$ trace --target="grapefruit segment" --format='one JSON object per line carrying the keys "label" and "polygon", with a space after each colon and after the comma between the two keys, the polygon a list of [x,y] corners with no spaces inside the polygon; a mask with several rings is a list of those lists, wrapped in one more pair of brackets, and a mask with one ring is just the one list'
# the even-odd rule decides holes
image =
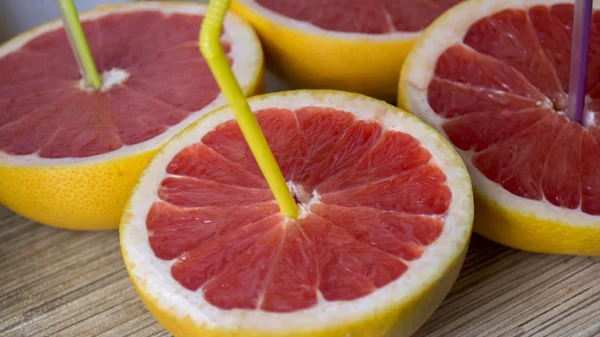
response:
{"label": "grapefruit segment", "polygon": [[[121,60],[123,66],[127,67],[137,63],[144,59],[148,60],[156,52],[172,50],[174,52],[178,51],[176,47],[183,44],[190,43],[198,39],[198,29],[201,25],[203,20],[203,16],[195,16],[184,14],[174,13],[170,15],[158,17],[150,26],[141,26],[145,29],[140,34],[133,36],[126,53]],[[196,57],[201,56],[198,48],[196,45]],[[135,22],[128,22],[128,24],[135,24]],[[131,20],[128,17],[124,20]],[[164,28],[169,26],[169,30]]]}
{"label": "grapefruit segment", "polygon": [[396,279],[408,269],[404,263],[390,255],[368,244],[364,244],[358,241],[348,232],[315,215],[310,215],[299,223],[301,227],[317,250],[318,258],[318,265],[320,270],[319,289],[324,298],[328,301],[352,300],[366,295]]}
{"label": "grapefruit segment", "polygon": [[[8,98],[0,98],[0,110],[3,112],[0,116],[0,129],[16,121],[20,118],[34,111],[41,106],[49,105],[60,97],[61,88],[59,83],[59,89],[55,91],[46,91],[36,92],[32,90],[33,93],[22,95],[17,93],[18,97],[8,90],[1,90],[6,88],[0,89],[0,91],[4,91]],[[13,88],[15,93],[21,91],[20,88],[11,87]],[[48,83],[40,83],[40,87],[45,87]]]}
{"label": "grapefruit segment", "polygon": [[158,258],[168,260],[179,258],[183,254],[203,244],[239,228],[244,224],[238,220],[243,217],[247,223],[252,223],[265,219],[274,214],[278,211],[277,205],[273,202],[262,203],[245,206],[233,206],[190,208],[183,208],[163,202],[158,202],[153,204],[148,214],[147,223],[147,228],[149,232],[149,241],[152,249]]}
{"label": "grapefruit segment", "polygon": [[[226,102],[197,46],[198,31],[206,10],[206,5],[186,3],[133,2],[128,4],[103,6],[79,15],[103,84],[102,88],[92,91],[85,88],[61,21],[57,20],[20,35],[0,47],[0,136],[0,202],[16,212],[37,221],[55,226],[79,229],[107,229],[116,227],[124,205],[139,174],[151,156],[161,145],[194,120]],[[251,27],[233,14],[225,18],[222,40],[234,73],[245,95],[261,91],[263,69],[260,44]]]}
{"label": "grapefruit segment", "polygon": [[[256,112],[256,117],[274,156],[283,175],[286,180],[291,180],[299,165],[298,160],[300,153],[300,147],[301,137],[295,113],[291,110],[287,109],[275,109],[274,108],[261,110]],[[258,173],[262,180],[262,173]]]}
{"label": "grapefruit segment", "polygon": [[132,74],[138,74],[140,77],[128,79],[125,85],[135,91],[144,93],[175,107],[183,109],[188,111],[192,111],[198,107],[204,107],[216,99],[220,92],[217,84],[211,74],[205,61],[201,59],[196,59],[167,64],[152,63],[135,66],[130,70]]}
{"label": "grapefruit segment", "polygon": [[327,159],[323,160],[322,164],[313,170],[310,177],[303,184],[304,188],[311,189],[318,185],[329,177],[331,177],[342,171],[355,165],[367,153],[368,153],[379,140],[383,132],[381,125],[378,123],[358,120],[354,122],[338,140]]}
{"label": "grapefruit segment", "polygon": [[449,189],[444,185],[445,177],[439,169],[432,165],[428,165],[405,171],[390,178],[347,189],[343,189],[335,192],[322,194],[320,198],[324,203],[350,207],[370,207],[382,210],[406,212],[420,214],[443,214],[447,209],[451,197]]}
{"label": "grapefruit segment", "polygon": [[[358,0],[334,0],[332,1],[317,1],[311,4],[313,8],[312,14],[307,21],[314,25],[327,31],[348,32],[355,32],[365,34],[381,34],[390,32],[393,29],[389,22],[388,15],[381,3],[369,3]],[[338,11],[341,6],[347,9],[353,15],[347,15]],[[261,5],[269,8],[270,4],[263,0]],[[319,6],[321,10],[313,10]]]}
{"label": "grapefruit segment", "polygon": [[281,215],[274,215],[244,225],[215,237],[210,240],[201,240],[201,237],[196,244],[190,246],[185,254],[176,260],[171,269],[171,273],[174,279],[187,289],[195,291],[221,273],[236,260],[240,259],[240,254],[257,245],[262,237],[269,237],[271,231],[277,230],[277,225],[281,223],[282,219]]}
{"label": "grapefruit segment", "polygon": [[472,25],[464,38],[464,43],[481,53],[491,56],[517,70],[544,94],[551,99],[558,108],[562,110],[566,107],[565,94],[558,79],[556,72],[543,51],[533,28],[527,12],[523,10],[514,10],[510,9],[497,13],[480,20]]}
{"label": "grapefruit segment", "polygon": [[[500,91],[504,91],[537,100],[542,100],[543,96],[538,89],[531,84],[523,75],[513,68],[499,60],[477,52],[460,44],[456,44],[445,50],[442,55],[438,58],[435,69],[435,76],[439,78],[468,85]],[[479,71],[472,71],[476,69]]]}
{"label": "grapefruit segment", "polygon": [[260,304],[261,297],[265,290],[276,263],[285,234],[284,228],[279,225],[275,225],[257,237],[256,241],[244,251],[238,251],[238,255],[217,274],[203,286],[204,296],[209,303],[221,309],[256,309]]}
{"label": "grapefruit segment", "polygon": [[[74,75],[74,77],[68,77],[71,79],[77,79],[80,77],[78,68],[73,54],[71,50],[64,47],[69,45],[68,39],[66,33],[63,29],[54,29],[26,43],[22,46],[23,50],[37,53],[42,57],[65,70]],[[102,62],[104,53],[102,49],[102,30],[99,28],[98,21],[82,21],[81,25],[88,41],[88,45],[95,60]]]}
{"label": "grapefruit segment", "polygon": [[[298,166],[297,162],[300,149],[300,135],[297,124],[296,117],[293,111],[284,109],[266,109],[256,112],[256,118],[266,139],[270,145],[271,150],[286,180],[290,180]],[[212,132],[207,133],[203,138],[202,142],[215,151],[231,161],[239,164],[246,170],[254,174],[264,180],[262,173],[243,137],[243,135],[236,121],[230,121],[219,126]]]}
{"label": "grapefruit segment", "polygon": [[294,222],[287,223],[284,236],[276,258],[275,263],[267,281],[264,292],[259,300],[259,309],[269,312],[291,312],[312,307],[318,303],[317,289],[320,281],[320,259],[319,253],[303,229],[302,223]]}
{"label": "grapefruit segment", "polygon": [[311,207],[312,212],[339,227],[344,229],[359,241],[391,254],[405,261],[410,261],[420,257],[426,246],[431,244],[440,236],[443,227],[441,218],[435,217],[414,215],[396,212],[387,212],[365,207],[346,207],[324,204],[316,204]]}
{"label": "grapefruit segment", "polygon": [[[588,59],[587,89],[589,90],[599,82],[600,74],[600,14],[596,12],[592,14],[592,18]],[[568,48],[562,48],[562,53],[567,57],[561,57],[558,64],[554,66],[558,69],[564,69],[566,77],[568,83],[569,70],[564,68],[570,64],[571,31],[573,26],[574,8],[571,4],[559,4],[551,7],[552,16],[557,19],[560,23],[559,25],[566,27],[569,31],[567,36],[568,42],[566,39],[560,42],[553,48],[557,49],[562,45]],[[540,27],[540,31],[548,28]],[[567,87],[564,91],[568,91]],[[548,57],[552,60],[551,56]]]}
{"label": "grapefruit segment", "polygon": [[581,150],[581,200],[581,210],[589,214],[600,215],[600,168],[598,164],[600,161],[600,155],[598,139],[598,131],[595,138],[592,134],[584,133],[582,137]]}
{"label": "grapefruit segment", "polygon": [[96,112],[98,115],[102,111],[110,111],[110,122],[117,128],[121,139],[125,145],[134,145],[151,139],[165,132],[169,127],[177,124],[188,116],[188,112],[170,105],[141,93],[132,90],[126,86],[119,86],[114,87],[109,94],[102,97],[104,101],[98,100],[98,104]]}
{"label": "grapefruit segment", "polygon": [[[56,98],[57,94],[63,91],[69,91],[66,89],[72,89],[77,84],[73,81],[42,78],[23,83],[11,85],[7,85],[0,87],[0,100],[6,100],[13,101],[27,97],[34,99],[38,96],[43,95],[52,95],[47,98]],[[31,106],[36,107],[44,105],[48,101],[43,101],[36,105],[37,102],[29,102]],[[24,111],[28,111],[29,105]]]}
{"label": "grapefruit segment", "polygon": [[264,178],[251,174],[241,166],[232,161],[227,159],[205,145],[198,143],[191,146],[183,150],[175,156],[167,168],[167,173],[177,175],[210,180],[219,183],[245,187],[260,188],[269,188]]}
{"label": "grapefruit segment", "polygon": [[507,190],[519,196],[530,199],[541,200],[543,196],[540,182],[546,162],[553,144],[556,139],[556,135],[560,133],[567,123],[565,119],[557,116],[547,115],[537,122],[519,132],[512,137],[496,144],[473,156],[473,164],[488,178],[499,183]]}
{"label": "grapefruit segment", "polygon": [[[137,58],[135,63],[130,65],[126,69],[134,68],[146,70],[145,75],[153,76],[156,68],[160,69],[160,66],[176,63],[189,61],[198,59],[199,55],[198,43],[195,41],[190,40],[163,50],[156,51],[156,50],[151,51]],[[231,45],[227,42],[222,42],[221,45],[227,55],[231,52]]]}
{"label": "grapefruit segment", "polygon": [[429,86],[428,99],[433,109],[446,118],[451,118],[473,113],[494,113],[498,111],[509,110],[516,111],[528,108],[538,108],[538,101],[502,91],[484,88],[478,88],[465,84],[459,83],[437,78],[433,78]]}
{"label": "grapefruit segment", "polygon": [[[138,60],[126,57],[130,52],[131,47],[136,41],[143,40],[149,29],[160,24],[165,15],[159,11],[150,9],[147,10],[137,10],[134,16],[129,13],[115,13],[101,18],[97,21],[100,31],[98,38],[103,48],[103,52],[99,59],[94,58],[98,68],[103,69],[111,69],[112,67],[125,68]],[[120,39],[114,39],[113,36],[120,36]],[[157,41],[147,41],[153,44]],[[140,58],[144,54],[137,54]]]}
{"label": "grapefruit segment", "polygon": [[466,151],[472,150],[477,152],[485,150],[492,145],[511,137],[516,134],[538,122],[538,121],[549,114],[544,108],[516,109],[505,109],[499,105],[499,109],[494,109],[490,104],[490,110],[486,111],[476,112],[457,118],[450,120],[443,125],[443,129],[454,145],[460,149]]}
{"label": "grapefruit segment", "polygon": [[173,204],[183,207],[225,206],[246,205],[250,205],[259,202],[274,200],[271,191],[267,189],[258,189],[235,186],[224,184],[202,179],[185,177],[169,177],[163,181],[158,192],[160,199]]}
{"label": "grapefruit segment", "polygon": [[443,10],[444,12],[450,8],[461,2],[463,2],[459,0],[431,0],[429,1],[433,2]]}
{"label": "grapefruit segment", "polygon": [[316,11],[314,9],[313,4],[305,1],[285,0],[257,0],[256,3],[264,7],[269,8],[273,11],[281,14],[287,17],[294,18],[298,20],[305,21],[309,21],[312,17],[316,15]]}
{"label": "grapefruit segment", "polygon": [[78,115],[73,115],[62,113],[57,109],[50,110],[40,109],[39,112],[47,115],[58,114],[57,118],[59,125],[52,137],[39,149],[38,155],[43,158],[87,157],[114,151],[123,145],[117,129],[111,119],[110,115],[103,113],[108,107],[103,97],[94,96],[90,97],[85,93],[76,92],[70,95],[66,95],[54,104],[63,109],[67,107],[68,111],[79,111]]}
{"label": "grapefruit segment", "polygon": [[[440,15],[443,13],[443,9],[434,2],[436,1],[418,1],[418,2],[407,0],[393,1],[395,0],[384,0],[380,2],[383,2],[385,13],[392,25],[390,31],[414,32],[422,30]],[[382,22],[386,22],[385,18]]]}
{"label": "grapefruit segment", "polygon": [[543,194],[546,200],[557,206],[573,209],[578,208],[581,204],[581,179],[582,175],[581,166],[581,149],[582,137],[585,131],[581,126],[575,123],[567,123],[560,133],[552,135],[556,138],[549,151],[541,178],[541,185]]}
{"label": "grapefruit segment", "polygon": [[300,152],[298,158],[300,158],[296,172],[294,172],[293,177],[294,182],[302,185],[307,183],[316,170],[318,172],[321,166],[326,164],[326,161],[333,152],[335,146],[338,141],[350,127],[354,120],[353,115],[347,112],[323,108],[306,107],[299,109],[296,113],[300,134]]}
{"label": "grapefruit segment", "polygon": [[[230,109],[226,107],[210,113],[172,139],[153,159],[132,196],[121,227],[122,250],[131,278],[154,314],[171,331],[182,336],[209,335],[218,331],[253,336],[316,336],[341,337],[349,335],[382,337],[390,333],[397,320],[409,336],[434,308],[412,309],[419,303],[438,303],[449,287],[438,288],[446,276],[433,271],[441,259],[454,266],[454,255],[463,258],[468,238],[470,216],[463,211],[472,207],[467,173],[459,158],[440,136],[409,114],[366,96],[332,91],[300,91],[249,98],[249,102],[277,159],[281,163],[299,208],[299,219],[289,219],[279,212],[269,188],[253,188],[259,173]],[[182,332],[168,321],[191,320],[190,330]],[[321,180],[336,188],[328,193],[320,193]],[[348,180],[344,172],[351,172],[356,181]],[[450,281],[456,278],[456,270],[447,276]],[[411,311],[401,318],[395,313]],[[389,310],[391,316],[376,316]]]}
{"label": "grapefruit segment", "polygon": [[355,187],[391,178],[403,172],[426,164],[431,158],[430,153],[421,147],[415,138],[405,133],[397,132],[385,132],[379,141],[373,148],[357,161],[356,165],[343,170],[327,179],[316,187],[317,191],[322,194]]}
{"label": "grapefruit segment", "polygon": [[593,120],[595,121],[599,120],[598,112],[600,112],[600,99],[595,99],[597,100],[592,100],[588,105],[588,110],[592,112],[591,117],[592,115]]}
{"label": "grapefruit segment", "polygon": [[252,154],[250,149],[244,141],[244,137],[236,121],[232,120],[220,125],[213,131],[206,134],[202,139],[202,143],[229,160],[242,166],[244,169],[253,174],[260,177],[262,173]]}
{"label": "grapefruit segment", "polygon": [[594,87],[595,85],[600,84],[600,13],[596,11],[592,15],[591,29],[590,36],[589,48],[588,61],[588,65],[587,88],[590,89]]}
{"label": "grapefruit segment", "polygon": [[594,101],[600,99],[600,83],[598,83],[592,88],[588,94]]}
{"label": "grapefruit segment", "polygon": [[[554,68],[562,86],[564,92],[568,92],[569,88],[570,66],[571,62],[570,48],[564,48],[572,45],[573,13],[573,7],[565,5],[557,5],[552,7],[542,6],[535,6],[528,11],[528,14],[540,44],[546,56]],[[560,19],[570,18],[567,22]]]}
{"label": "grapefruit segment", "polygon": [[486,237],[512,247],[535,252],[588,255],[600,255],[600,220],[597,202],[600,198],[600,179],[591,163],[598,160],[598,126],[600,63],[600,6],[594,5],[587,78],[586,117],[581,126],[565,117],[567,109],[574,1],[552,2],[533,0],[518,3],[492,0],[487,2],[469,1],[452,8],[429,28],[408,59],[399,85],[400,104],[445,134],[465,160],[473,178],[479,212],[475,220],[477,232]]}
{"label": "grapefruit segment", "polygon": [[[312,206],[310,210],[317,215],[331,222],[335,225],[343,228],[347,223],[352,223],[351,227],[362,226],[365,230],[369,228],[381,228],[393,234],[399,241],[418,245],[423,247],[432,244],[442,234],[443,226],[443,220],[441,216],[435,216],[417,215],[398,212],[388,212],[366,207],[345,207],[320,203]],[[396,247],[391,246],[381,247],[387,249],[393,249]]]}
{"label": "grapefruit segment", "polygon": [[[30,51],[24,48],[17,53],[8,54],[0,59],[0,71],[4,75],[0,79],[0,87],[12,86],[45,79],[60,80],[68,80],[77,81],[80,77],[79,71],[76,64],[72,64],[54,56],[49,56],[43,53]],[[35,67],[34,64],[43,64],[45,67]]]}
{"label": "grapefruit segment", "polygon": [[[56,132],[58,128],[57,116],[49,116],[43,112],[33,111],[0,128],[0,149],[8,154],[21,155],[26,155],[34,153],[40,149]],[[23,134],[23,130],[27,130],[29,134]],[[54,107],[50,103],[47,107]]]}

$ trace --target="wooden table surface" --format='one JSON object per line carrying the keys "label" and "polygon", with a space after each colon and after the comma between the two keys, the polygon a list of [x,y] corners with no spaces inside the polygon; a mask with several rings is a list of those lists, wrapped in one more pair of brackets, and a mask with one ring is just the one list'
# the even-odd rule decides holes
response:
{"label": "wooden table surface", "polygon": [[[0,336],[169,336],[145,309],[128,278],[121,258],[117,231],[93,232],[74,232],[43,226],[23,218],[0,206]],[[583,337],[600,336],[600,258],[559,256],[523,253],[500,246],[476,236],[472,240],[468,256],[459,279],[443,304],[416,335],[436,337],[551,336],[572,336]]]}
{"label": "wooden table surface", "polygon": [[[62,230],[40,225],[19,216],[0,206],[0,337],[74,336],[78,337],[99,336],[169,336],[146,310],[130,282],[121,257],[117,231],[93,232],[78,232]],[[508,337],[525,336],[548,337],[587,337],[600,336],[600,258],[545,255],[524,253],[500,246],[475,235],[459,279],[441,306],[414,337]],[[286,88],[268,74],[266,91],[278,91]]]}

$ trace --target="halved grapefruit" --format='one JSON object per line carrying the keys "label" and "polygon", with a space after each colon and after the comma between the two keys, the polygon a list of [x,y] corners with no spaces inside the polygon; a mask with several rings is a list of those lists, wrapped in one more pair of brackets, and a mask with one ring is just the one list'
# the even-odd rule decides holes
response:
{"label": "halved grapefruit", "polygon": [[232,9],[246,19],[254,26],[262,41],[267,55],[272,59],[273,70],[292,85],[300,88],[335,89],[356,92],[395,102],[399,74],[403,61],[423,29],[447,9],[463,0],[317,0],[233,0]]}
{"label": "halved grapefruit", "polygon": [[332,91],[294,91],[253,97],[249,101],[300,208],[300,219],[292,220],[281,214],[229,108],[222,108],[206,115],[169,141],[155,156],[143,173],[124,212],[120,229],[122,254],[130,276],[142,299],[159,322],[175,336],[321,336],[334,337],[357,336],[383,336],[394,331],[400,336],[410,335],[426,320],[449,290],[459,272],[470,235],[473,209],[470,181],[464,163],[443,137],[413,116],[388,104],[361,95]]}
{"label": "halved grapefruit", "polygon": [[600,109],[600,3],[595,3],[587,82],[587,108],[591,117],[581,126],[564,116],[567,105],[574,5],[572,1],[555,1],[531,0],[509,1],[494,0],[490,1],[468,1],[453,8],[437,20],[428,28],[407,59],[399,85],[400,105],[438,129],[453,143],[469,167],[476,194],[476,210],[475,231],[502,244],[528,251],[571,254],[600,255],[600,129],[596,116]]}
{"label": "halved grapefruit", "polygon": [[[168,139],[199,116],[226,103],[199,50],[197,42],[199,29],[206,7],[198,4],[163,4],[153,2],[106,6],[84,13],[81,18],[95,60],[103,78],[103,90],[88,92],[83,89],[81,77],[60,22],[52,22],[18,36],[0,47],[0,202],[19,214],[48,225],[78,229],[95,229],[116,228],[124,205],[141,171],[155,151]],[[244,93],[250,94],[262,90],[263,62],[260,44],[251,27],[234,14],[226,18],[222,40]]]}

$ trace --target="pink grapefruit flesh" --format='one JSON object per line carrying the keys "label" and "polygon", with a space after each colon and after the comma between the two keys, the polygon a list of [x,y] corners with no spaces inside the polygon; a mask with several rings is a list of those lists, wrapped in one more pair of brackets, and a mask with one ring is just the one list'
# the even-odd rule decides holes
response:
{"label": "pink grapefruit flesh", "polygon": [[401,277],[409,267],[409,262],[420,258],[425,250],[440,237],[451,197],[444,173],[431,162],[432,156],[410,135],[395,130],[383,130],[380,124],[355,118],[353,114],[336,109],[309,106],[293,110],[270,108],[257,111],[256,116],[304,214],[297,220],[290,220],[280,214],[273,197],[234,120],[222,123],[176,155],[167,166],[168,177],[164,178],[157,191],[160,201],[154,202],[146,218],[150,247],[158,258],[172,261],[171,276],[184,287],[193,291],[201,290],[208,302],[222,309],[257,309],[269,312],[292,312],[316,306],[319,292],[326,301],[347,301],[363,297]]}
{"label": "pink grapefruit flesh", "polygon": [[590,117],[583,126],[565,118],[567,106],[573,18],[573,5],[559,4],[551,6],[535,6],[527,10],[509,9],[481,19],[470,27],[462,43],[448,48],[437,61],[434,77],[429,85],[428,102],[437,114],[446,118],[443,128],[454,145],[465,151],[473,151],[472,164],[488,178],[515,195],[534,200],[546,200],[557,206],[572,209],[580,208],[583,212],[593,215],[600,215],[600,132],[596,115],[600,110],[600,12],[593,13],[587,80],[587,110]]}
{"label": "pink grapefruit flesh", "polygon": [[369,1],[357,0],[255,0],[259,5],[279,14],[294,19],[310,23],[325,30],[339,32],[373,34],[385,34],[397,32],[417,32],[422,30],[446,10],[464,0],[375,0]]}
{"label": "pink grapefruit flesh", "polygon": [[[0,63],[0,150],[12,155],[29,155],[34,153],[43,158],[87,157],[101,154],[146,141],[163,133],[170,127],[180,122],[190,114],[206,106],[218,96],[219,89],[198,49],[197,38],[202,16],[185,14],[165,14],[150,9],[124,13],[117,13],[82,22],[94,58],[99,71],[105,73],[118,69],[129,74],[125,80],[101,91],[87,92],[80,87],[81,78],[64,30],[60,28],[39,35],[17,50],[1,58]],[[230,47],[224,42],[227,51]]]}

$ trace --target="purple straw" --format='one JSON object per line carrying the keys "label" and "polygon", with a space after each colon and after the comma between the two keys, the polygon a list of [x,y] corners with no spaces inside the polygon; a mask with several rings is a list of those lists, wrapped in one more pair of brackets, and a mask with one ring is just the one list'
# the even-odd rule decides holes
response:
{"label": "purple straw", "polygon": [[590,35],[592,10],[593,0],[575,0],[572,48],[569,93],[567,116],[572,120],[583,125],[583,113],[585,105],[586,85],[588,54]]}

